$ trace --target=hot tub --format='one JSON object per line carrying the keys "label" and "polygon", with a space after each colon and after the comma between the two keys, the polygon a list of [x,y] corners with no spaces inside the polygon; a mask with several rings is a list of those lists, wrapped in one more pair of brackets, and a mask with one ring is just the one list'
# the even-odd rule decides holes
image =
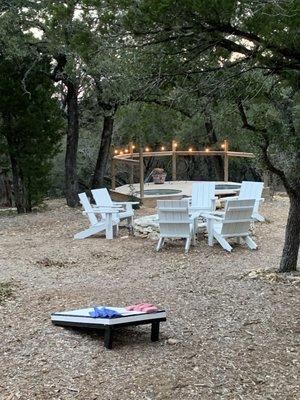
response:
{"label": "hot tub", "polygon": [[[192,186],[195,181],[167,181],[163,184],[157,185],[152,182],[144,184],[144,193],[143,204],[152,207],[156,207],[156,200],[161,199],[180,199],[191,196],[192,192]],[[132,185],[125,185],[118,187],[115,191],[111,191],[113,198],[117,201],[126,201],[126,196],[130,202],[134,197],[137,201],[140,197],[140,185],[136,183]],[[228,182],[218,181],[216,184],[216,196],[221,197],[233,195],[237,194],[242,184],[234,182]]]}

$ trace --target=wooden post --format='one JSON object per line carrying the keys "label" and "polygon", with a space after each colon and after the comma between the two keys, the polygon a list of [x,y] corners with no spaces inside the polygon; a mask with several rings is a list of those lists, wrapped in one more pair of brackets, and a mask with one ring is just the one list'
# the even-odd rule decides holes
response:
{"label": "wooden post", "polygon": [[175,140],[172,140],[172,181],[176,181],[177,177],[177,173],[176,158],[176,152],[177,144]]}
{"label": "wooden post", "polygon": [[[134,183],[134,165],[132,165],[134,164],[130,165],[130,170],[129,183],[132,184]],[[133,158],[133,143],[132,140],[129,144],[129,150],[131,157],[132,160]]]}
{"label": "wooden post", "polygon": [[111,172],[112,176],[111,185],[111,189],[114,190],[116,189],[116,160],[114,158],[114,153],[112,159]]}
{"label": "wooden post", "polygon": [[141,143],[140,142],[139,149],[139,171],[140,189],[140,195],[141,201],[144,197],[144,171],[143,154],[143,147]]}
{"label": "wooden post", "polygon": [[229,176],[229,172],[228,153],[228,142],[226,139],[224,142],[224,181],[227,182],[228,182]]}

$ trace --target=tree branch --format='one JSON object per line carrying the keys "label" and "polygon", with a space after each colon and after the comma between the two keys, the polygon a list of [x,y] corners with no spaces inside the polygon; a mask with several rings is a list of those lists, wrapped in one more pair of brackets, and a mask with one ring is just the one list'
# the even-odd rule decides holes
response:
{"label": "tree branch", "polygon": [[247,129],[251,131],[259,134],[262,140],[261,144],[259,146],[261,150],[262,154],[262,159],[268,170],[278,176],[281,180],[288,194],[296,194],[296,192],[289,183],[286,177],[284,172],[275,166],[271,160],[268,152],[270,143],[268,135],[266,129],[259,129],[253,125],[248,122],[246,114],[242,103],[240,99],[237,102],[238,108],[243,124],[242,128]]}

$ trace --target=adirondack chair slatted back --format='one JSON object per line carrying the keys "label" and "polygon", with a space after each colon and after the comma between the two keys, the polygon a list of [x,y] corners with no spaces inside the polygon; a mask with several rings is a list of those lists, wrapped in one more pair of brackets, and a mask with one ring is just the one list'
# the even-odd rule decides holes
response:
{"label": "adirondack chair slatted back", "polygon": [[215,183],[213,182],[207,182],[203,181],[205,182],[197,182],[193,183],[192,188],[192,207],[197,207],[202,210],[213,211],[212,206],[213,205],[212,200],[215,196]]}
{"label": "adirondack chair slatted back", "polygon": [[255,199],[254,212],[254,213],[258,212],[259,207],[263,189],[264,183],[262,182],[242,181],[240,192],[238,198],[239,200],[250,199]]}
{"label": "adirondack chair slatted back", "polygon": [[255,201],[254,199],[249,199],[247,200],[228,200],[226,204],[225,209],[224,219],[222,225],[221,235],[226,237],[235,236],[244,236],[248,235],[252,218],[253,209]]}
{"label": "adirondack chair slatted back", "polygon": [[85,212],[86,212],[88,217],[91,224],[92,225],[94,225],[98,223],[98,220],[93,211],[92,207],[86,194],[87,193],[82,193],[78,194],[80,201],[83,207]]}
{"label": "adirondack chair slatted back", "polygon": [[189,216],[188,200],[157,200],[157,208],[159,220],[160,234],[163,237],[174,237],[183,238],[190,237],[191,233],[190,227],[191,223]]}
{"label": "adirondack chair slatted back", "polygon": [[101,189],[96,189],[92,190],[92,194],[95,200],[97,206],[108,206],[108,207],[113,205],[113,203],[109,194],[108,190],[105,188],[99,188]]}

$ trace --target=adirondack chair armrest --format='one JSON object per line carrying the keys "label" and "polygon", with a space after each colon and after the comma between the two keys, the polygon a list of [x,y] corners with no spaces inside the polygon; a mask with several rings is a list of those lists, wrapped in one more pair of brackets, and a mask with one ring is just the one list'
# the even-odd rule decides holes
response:
{"label": "adirondack chair armrest", "polygon": [[230,196],[226,197],[222,197],[218,200],[220,200],[220,202],[224,202],[228,200],[233,200],[238,199],[238,196]]}
{"label": "adirondack chair armrest", "polygon": [[122,210],[124,207],[120,205],[113,204],[111,205],[105,205],[95,206],[94,205],[93,210],[97,210],[101,209],[106,210],[114,210],[114,209],[118,210]]}
{"label": "adirondack chair armrest", "polygon": [[207,219],[219,221],[223,221],[224,218],[221,216],[216,215],[211,213],[203,213],[202,216]]}
{"label": "adirondack chair armrest", "polygon": [[126,208],[128,204],[130,206],[140,204],[139,202],[113,202],[114,205],[121,206],[126,206]]}
{"label": "adirondack chair armrest", "polygon": [[84,216],[85,215],[87,214],[102,213],[117,213],[124,210],[122,209],[124,208],[109,206],[102,206],[100,207],[94,207],[92,211],[83,211]]}

